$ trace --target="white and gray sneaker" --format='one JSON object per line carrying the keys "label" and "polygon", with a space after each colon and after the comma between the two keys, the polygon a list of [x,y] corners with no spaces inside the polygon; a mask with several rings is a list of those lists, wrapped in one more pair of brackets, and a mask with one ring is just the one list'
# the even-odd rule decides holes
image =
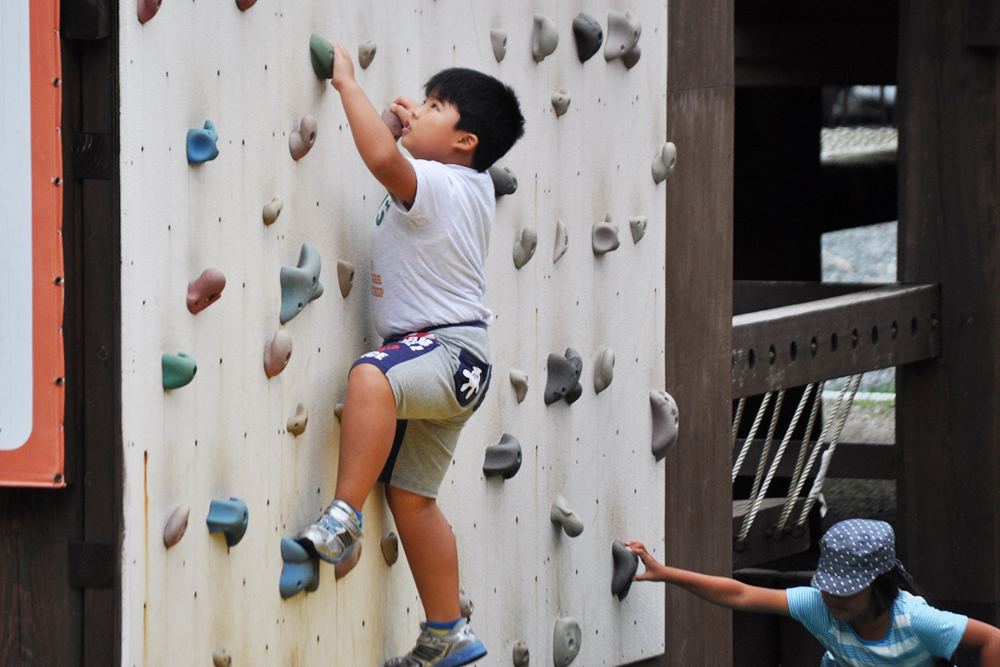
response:
{"label": "white and gray sneaker", "polygon": [[457,667],[475,662],[487,654],[486,648],[474,634],[466,619],[461,619],[451,634],[440,636],[429,631],[425,624],[421,624],[422,631],[413,650],[405,656],[390,659],[384,663],[384,667]]}
{"label": "white and gray sneaker", "polygon": [[296,537],[296,541],[313,550],[324,561],[335,564],[350,554],[363,537],[363,532],[354,512],[348,504],[340,500],[334,500],[317,521],[300,532]]}

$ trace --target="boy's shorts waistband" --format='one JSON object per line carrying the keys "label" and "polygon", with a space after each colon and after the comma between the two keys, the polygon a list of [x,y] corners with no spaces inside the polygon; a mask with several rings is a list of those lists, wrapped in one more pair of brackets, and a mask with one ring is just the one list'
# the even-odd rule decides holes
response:
{"label": "boy's shorts waistband", "polygon": [[384,340],[383,345],[391,344],[399,341],[409,336],[416,334],[423,334],[447,328],[466,327],[476,327],[486,329],[486,324],[481,321],[470,321],[466,322],[430,326],[418,331],[403,333],[405,334],[392,334]]}

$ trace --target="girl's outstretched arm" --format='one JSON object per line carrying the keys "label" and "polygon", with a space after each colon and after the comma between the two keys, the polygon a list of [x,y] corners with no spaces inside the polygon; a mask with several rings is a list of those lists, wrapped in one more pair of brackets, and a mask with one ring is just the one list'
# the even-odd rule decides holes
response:
{"label": "girl's outstretched arm", "polygon": [[978,650],[980,657],[980,667],[1000,667],[1000,629],[970,617],[965,631],[959,645],[967,649]]}
{"label": "girl's outstretched arm", "polygon": [[639,556],[645,567],[645,571],[633,578],[637,581],[663,581],[680,587],[714,604],[737,610],[781,614],[786,616],[790,615],[786,591],[748,585],[730,578],[703,574],[664,565],[656,561],[648,552],[642,542],[630,541],[625,544],[631,551]]}

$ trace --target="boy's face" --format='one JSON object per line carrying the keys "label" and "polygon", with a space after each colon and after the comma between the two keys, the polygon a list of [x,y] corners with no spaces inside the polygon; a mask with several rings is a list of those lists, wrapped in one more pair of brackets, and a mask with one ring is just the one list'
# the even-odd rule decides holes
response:
{"label": "boy's face", "polygon": [[442,101],[432,94],[419,106],[413,110],[409,123],[404,125],[401,143],[414,158],[433,160],[447,163],[454,162],[454,152],[456,148],[456,142],[461,142],[464,136],[469,135],[466,131],[456,129],[456,125],[460,118],[460,114],[455,106]]}

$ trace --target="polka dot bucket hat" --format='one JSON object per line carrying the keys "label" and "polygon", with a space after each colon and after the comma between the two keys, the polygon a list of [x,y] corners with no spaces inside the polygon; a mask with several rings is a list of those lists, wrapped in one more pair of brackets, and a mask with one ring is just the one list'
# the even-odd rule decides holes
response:
{"label": "polka dot bucket hat", "polygon": [[830,528],[820,540],[820,558],[816,573],[812,579],[812,586],[822,591],[838,596],[848,596],[859,592],[868,586],[880,575],[898,567],[902,570],[902,564],[895,558],[894,531],[887,522],[862,519],[851,519],[839,522]]}

